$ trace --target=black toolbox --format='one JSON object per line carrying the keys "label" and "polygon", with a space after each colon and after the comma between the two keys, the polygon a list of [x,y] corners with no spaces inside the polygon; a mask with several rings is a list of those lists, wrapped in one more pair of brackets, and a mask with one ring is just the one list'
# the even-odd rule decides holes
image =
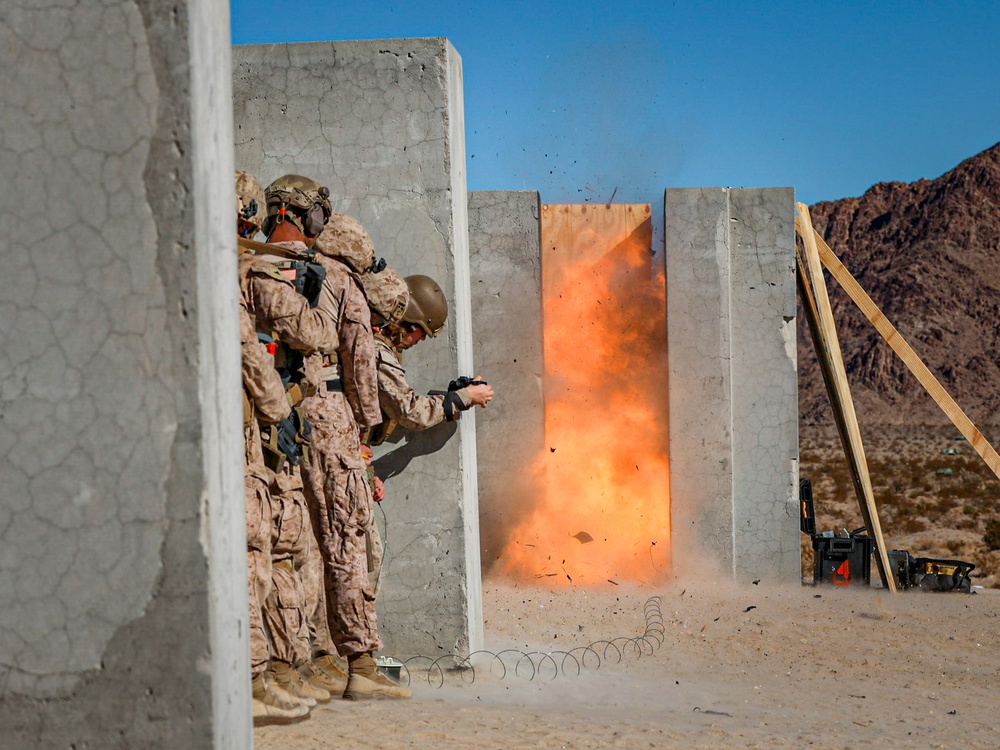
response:
{"label": "black toolbox", "polygon": [[814,585],[827,584],[843,586],[870,586],[873,541],[870,537],[857,534],[847,536],[815,535],[811,536],[814,553]]}

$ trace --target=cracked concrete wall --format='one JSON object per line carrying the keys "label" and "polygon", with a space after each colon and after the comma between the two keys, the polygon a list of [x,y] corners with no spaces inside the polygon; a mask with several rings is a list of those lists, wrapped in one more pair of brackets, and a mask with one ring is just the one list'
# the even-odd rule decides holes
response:
{"label": "cracked concrete wall", "polygon": [[669,188],[665,195],[665,239],[667,271],[668,338],[670,354],[670,456],[675,560],[700,563],[706,551],[720,569],[743,581],[758,579],[800,582],[798,499],[797,364],[795,346],[794,192],[790,189]]}
{"label": "cracked concrete wall", "polygon": [[[438,280],[449,299],[450,315],[443,334],[408,351],[404,362],[409,380],[418,392],[444,387],[458,374],[473,374],[462,68],[460,58],[448,40],[437,38],[235,46],[233,76],[237,165],[256,174],[264,184],[287,172],[306,174],[331,187],[335,209],[359,218],[373,238],[377,252],[402,274],[424,273]],[[482,625],[475,428],[475,418],[470,411],[458,423],[408,435],[402,430],[377,453],[376,468],[387,484],[385,540],[386,551],[378,614],[387,652],[398,656],[460,654],[482,647]]]}
{"label": "cracked concrete wall", "polygon": [[228,4],[219,0],[179,5],[144,0],[108,0],[98,5],[38,0],[11,0],[0,14],[0,164],[6,179],[0,198],[0,230],[7,267],[0,278],[0,312],[9,325],[0,359],[0,665],[0,748],[250,747],[251,741],[239,391],[239,357],[233,232]]}
{"label": "cracked concrete wall", "polygon": [[483,567],[487,571],[498,555],[510,529],[519,521],[525,498],[533,498],[540,483],[531,480],[536,459],[544,448],[543,356],[541,274],[540,197],[537,191],[485,191],[469,193],[470,252],[472,273],[472,311],[476,373],[483,375],[497,390],[497,398],[477,418],[478,474]]}

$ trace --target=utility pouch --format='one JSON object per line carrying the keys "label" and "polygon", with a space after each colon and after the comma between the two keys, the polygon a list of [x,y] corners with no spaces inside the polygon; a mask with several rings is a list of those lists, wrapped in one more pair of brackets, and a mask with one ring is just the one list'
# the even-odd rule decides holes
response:
{"label": "utility pouch", "polygon": [[297,292],[306,298],[311,307],[315,308],[318,304],[323,281],[326,277],[326,269],[321,265],[300,260],[285,260],[276,262],[275,266],[280,270],[284,277],[291,281]]}
{"label": "utility pouch", "polygon": [[280,473],[283,469],[287,458],[285,454],[279,446],[278,433],[278,425],[261,425],[261,441],[263,452],[264,465],[273,472]]}
{"label": "utility pouch", "polygon": [[383,412],[383,422],[368,429],[363,437],[362,443],[371,446],[377,446],[382,444],[391,436],[398,424],[396,421],[391,419]]}
{"label": "utility pouch", "polygon": [[243,424],[245,430],[252,423],[254,416],[254,410],[253,405],[247,393],[245,387],[242,394],[243,396]]}
{"label": "utility pouch", "polygon": [[375,562],[371,537],[371,528],[369,527],[365,529],[365,543],[367,570],[370,573],[375,571]]}

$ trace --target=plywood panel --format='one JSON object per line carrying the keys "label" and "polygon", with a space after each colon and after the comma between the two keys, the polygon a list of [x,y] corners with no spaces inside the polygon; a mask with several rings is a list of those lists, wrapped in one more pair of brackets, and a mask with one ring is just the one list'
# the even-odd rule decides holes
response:
{"label": "plywood panel", "polygon": [[546,204],[542,206],[541,220],[543,295],[557,284],[567,263],[587,262],[596,263],[605,258],[611,249],[616,248],[626,241],[642,243],[647,249],[651,248],[652,237],[651,222],[651,206],[647,204],[615,204],[611,205],[569,204]]}
{"label": "plywood panel", "polygon": [[666,327],[662,277],[651,274],[651,206],[647,205],[544,205],[541,212],[545,419],[545,447],[539,461],[545,485],[541,501],[530,519],[517,532],[524,573],[579,583],[631,580],[653,583],[662,581],[670,566],[669,480],[666,417]]}

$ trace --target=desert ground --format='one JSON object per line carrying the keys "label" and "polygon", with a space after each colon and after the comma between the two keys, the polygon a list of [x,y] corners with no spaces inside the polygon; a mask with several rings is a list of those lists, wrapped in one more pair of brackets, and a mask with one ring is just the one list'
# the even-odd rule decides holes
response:
{"label": "desert ground", "polygon": [[[997,589],[1000,553],[989,545],[991,522],[996,522],[1000,483],[953,428],[894,430],[865,437],[886,545],[915,555],[975,561],[974,594],[909,591],[892,595],[879,588],[812,587],[812,547],[803,535],[803,584],[737,584],[706,569],[676,570],[666,585],[608,584],[600,588],[554,587],[491,576],[484,581],[485,644],[496,657],[480,655],[471,669],[443,672],[418,659],[408,663],[412,700],[351,703],[334,699],[300,724],[256,728],[255,746],[264,750],[359,748],[509,749],[516,748],[1000,748],[1000,593]],[[862,524],[841,448],[833,430],[803,429],[801,475],[813,478],[818,530],[854,529]]]}
{"label": "desert ground", "polygon": [[412,700],[353,703],[337,700],[315,709],[311,718],[297,725],[264,727],[255,730],[256,747],[268,750],[335,748],[772,748],[795,747],[997,748],[1000,742],[996,713],[1000,664],[1000,592],[978,588],[975,594],[909,592],[890,595],[880,590],[833,587],[745,585],[700,579],[686,574],[655,590],[635,585],[590,589],[537,587],[500,580],[485,581],[486,645],[493,652],[509,651],[469,672],[411,671]]}

